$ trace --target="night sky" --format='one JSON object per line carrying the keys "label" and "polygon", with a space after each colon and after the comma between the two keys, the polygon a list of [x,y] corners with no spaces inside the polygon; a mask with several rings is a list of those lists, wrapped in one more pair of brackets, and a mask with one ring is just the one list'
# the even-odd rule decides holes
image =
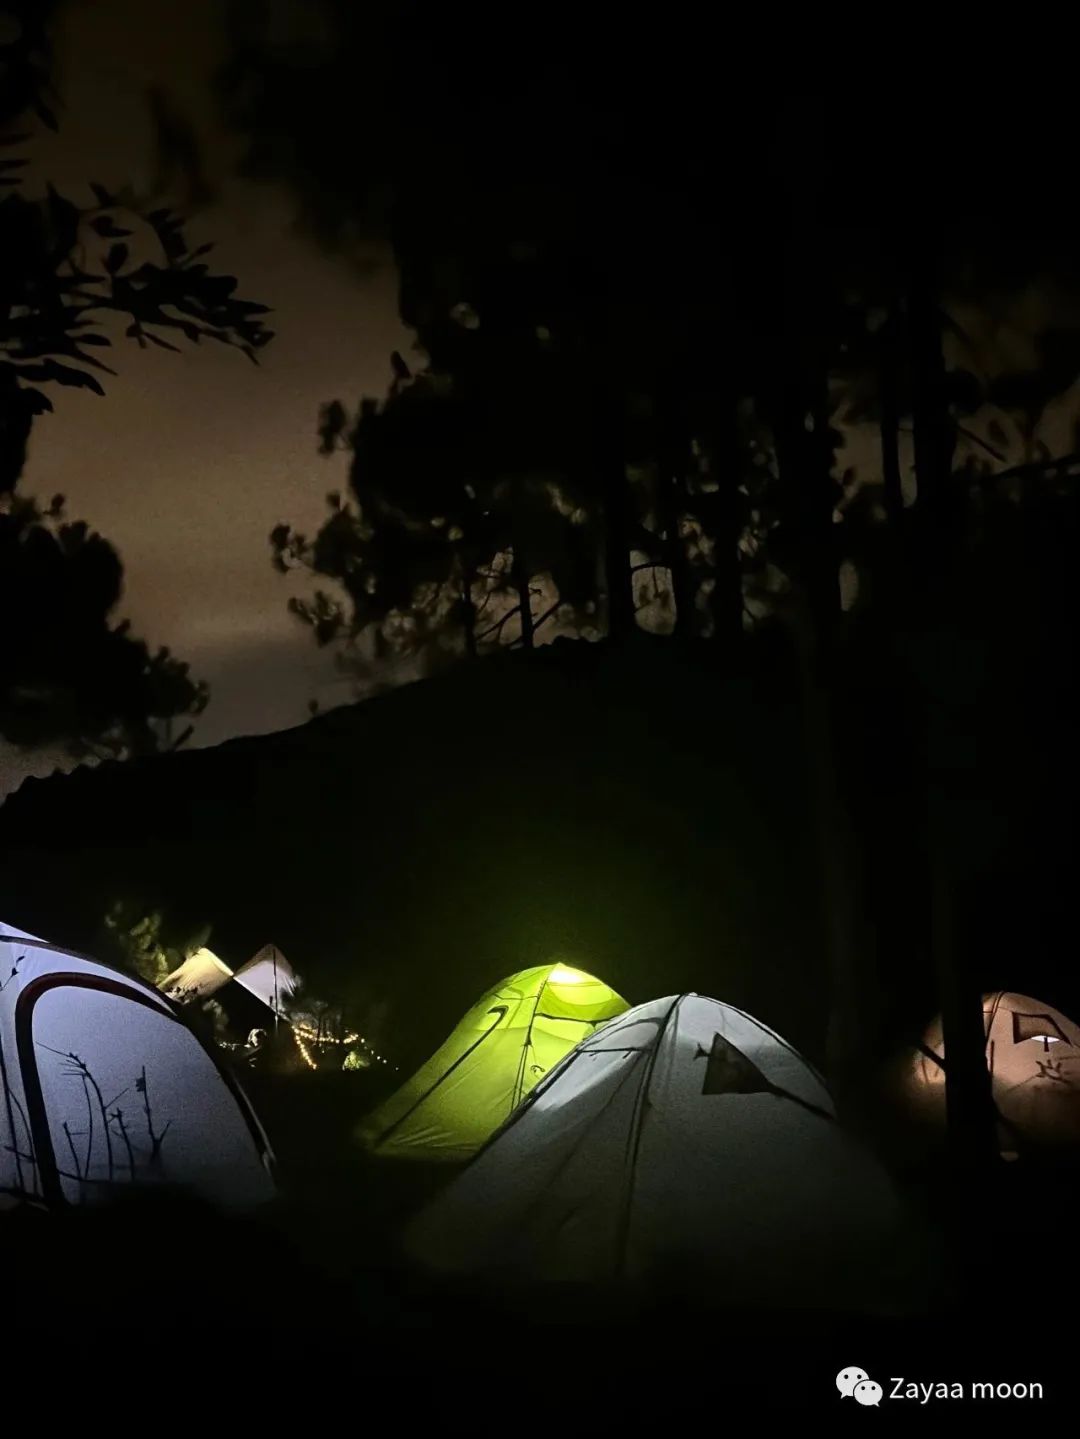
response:
{"label": "night sky", "polygon": [[[311,591],[306,577],[286,580],[271,569],[268,532],[283,521],[314,532],[324,515],[324,494],[345,484],[345,456],[330,461],[316,454],[315,425],[320,403],[386,394],[391,350],[409,352],[411,339],[398,319],[395,270],[389,251],[332,258],[296,225],[295,200],[285,189],[236,178],[240,144],[220,123],[211,84],[224,50],[221,0],[189,0],[173,23],[162,23],[162,9],[132,0],[75,0],[60,11],[56,37],[56,87],[63,102],[58,133],[38,136],[27,193],[48,179],[77,201],[88,200],[90,180],[145,195],[152,186],[154,139],[146,92],[155,85],[196,133],[214,199],[194,206],[185,195],[165,195],[187,213],[190,242],[215,241],[214,269],[237,275],[241,295],[273,306],[269,322],[278,335],[255,369],[239,353],[218,347],[143,353],[127,342],[116,345],[106,399],[68,389],[56,396],[56,414],[35,425],[22,491],[45,498],[63,492],[71,518],[84,519],[117,547],[125,566],[126,592],[119,612],[150,645],[166,644],[211,685],[211,705],[197,723],[193,743],[201,745],[302,722],[313,697],[325,708],[352,699],[350,686],[285,608],[290,594]],[[960,315],[980,350],[979,368],[1024,368],[1031,361],[1031,333],[1065,307],[1061,298],[1036,291],[1008,298],[992,314]],[[846,442],[836,462],[858,484],[881,481],[876,427],[852,428],[839,418]],[[0,744],[0,796],[28,773],[49,773],[62,757],[50,752],[19,755]],[[1051,452],[1064,452],[1077,406],[1075,389],[1049,412],[1042,436]],[[1024,451],[1009,443],[1001,456],[1007,464],[1024,460]],[[901,458],[910,478],[911,436],[901,436]]]}
{"label": "night sky", "polygon": [[[214,346],[144,354],[128,342],[114,346],[105,399],[68,390],[57,396],[56,414],[35,427],[22,488],[26,494],[65,494],[71,516],[84,519],[118,547],[127,583],[122,613],[151,645],[167,644],[211,685],[211,705],[197,724],[196,744],[301,723],[314,696],[325,706],[351,697],[331,660],[285,611],[291,583],[272,571],[267,535],[279,520],[317,528],[326,492],[344,483],[344,465],[316,454],[315,425],[321,402],[385,393],[391,351],[410,345],[396,312],[396,281],[390,256],[371,252],[359,266],[328,257],[297,231],[288,195],[234,178],[235,146],[217,125],[210,81],[221,51],[220,5],[211,0],[185,3],[182,23],[162,25],[161,9],[131,0],[97,0],[64,9],[57,32],[57,85],[64,103],[58,134],[42,136],[34,155],[40,175],[80,202],[91,179],[110,186],[145,185],[152,170],[153,138],[145,96],[147,86],[158,83],[200,137],[214,200],[190,216],[191,243],[214,240],[217,271],[237,274],[241,295],[270,305],[276,338],[257,369],[238,353]],[[20,756],[0,746],[0,794],[28,773],[48,773],[58,761],[54,754]]]}

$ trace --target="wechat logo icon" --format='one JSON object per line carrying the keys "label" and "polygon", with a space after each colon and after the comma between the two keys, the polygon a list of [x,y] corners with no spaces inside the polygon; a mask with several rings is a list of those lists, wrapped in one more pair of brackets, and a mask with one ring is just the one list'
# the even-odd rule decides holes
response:
{"label": "wechat logo icon", "polygon": [[842,1397],[852,1397],[862,1406],[879,1406],[883,1393],[881,1386],[870,1378],[863,1369],[849,1367],[841,1371],[836,1378],[836,1386]]}

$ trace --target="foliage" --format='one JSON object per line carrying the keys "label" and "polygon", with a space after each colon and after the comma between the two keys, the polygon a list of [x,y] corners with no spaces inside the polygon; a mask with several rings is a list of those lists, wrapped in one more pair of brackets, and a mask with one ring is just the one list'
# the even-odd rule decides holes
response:
{"label": "foliage", "polygon": [[[517,462],[489,412],[481,415],[466,385],[428,371],[395,388],[383,406],[365,400],[352,426],[339,402],[325,407],[321,432],[322,452],[344,447],[351,452],[350,499],[329,495],[329,516],[313,541],[282,524],[270,535],[276,565],[281,571],[303,565],[338,584],[347,603],[320,589],[310,601],[293,600],[292,610],[311,626],[320,645],[344,637],[350,645],[374,633],[376,657],[465,650],[474,653],[501,642],[532,644],[536,632],[551,621],[580,626],[597,603],[595,563],[588,572],[589,533],[598,518],[573,498],[558,466],[533,449],[526,469],[524,447]],[[509,430],[511,417],[501,410],[500,427]]]}
{"label": "foliage", "polygon": [[18,745],[65,744],[75,756],[152,752],[159,743],[157,723],[200,713],[207,700],[206,687],[191,678],[188,666],[163,647],[154,652],[132,635],[126,622],[115,626],[109,619],[121,593],[121,566],[115,549],[81,522],[65,522],[62,497],[56,496],[46,511],[28,500],[12,496],[0,510],[0,613],[19,617],[0,631],[0,735]]}
{"label": "foliage", "polygon": [[[342,521],[332,514],[317,539],[275,531],[276,558],[338,582],[294,609],[323,643],[386,626],[381,595],[416,644],[470,653],[499,641],[528,647],[541,623],[552,633],[630,633],[634,627],[634,593],[647,583],[664,597],[662,622],[691,635],[705,628],[727,638],[743,624],[738,576],[742,456],[728,435],[738,393],[725,355],[762,328],[749,303],[762,262],[749,266],[750,283],[717,265],[718,242],[732,232],[702,221],[696,155],[677,145],[657,166],[653,109],[614,104],[608,77],[580,56],[538,34],[504,66],[463,78],[445,60],[487,40],[475,15],[418,15],[410,5],[372,20],[337,0],[320,0],[301,15],[283,6],[234,6],[231,57],[220,81],[227,116],[249,142],[248,172],[286,180],[296,191],[301,220],[343,253],[360,259],[371,236],[391,240],[400,279],[400,314],[417,336],[420,376],[395,386],[383,407],[337,437],[355,445],[352,486],[369,497]],[[389,109],[395,117],[357,163],[353,135]],[[432,521],[461,529],[458,555],[432,538]],[[753,260],[769,243],[759,226],[740,246],[740,259]],[[727,157],[751,204],[760,192],[748,168]],[[372,512],[396,509],[416,523],[382,524]],[[415,430],[431,422],[426,460],[421,435],[405,435],[406,417]],[[389,565],[401,576],[395,603],[385,577]],[[480,580],[474,595],[466,577],[473,557]],[[440,591],[457,602],[432,609],[431,597]],[[375,581],[376,601],[350,582]],[[454,434],[435,443],[444,419]],[[712,343],[721,326],[731,346]]]}
{"label": "foliage", "polygon": [[[51,92],[51,70],[52,62],[50,26],[62,0],[5,0],[0,12],[0,126],[30,114],[52,128],[57,124],[54,109],[56,101]],[[0,161],[0,176],[4,175],[5,164]]]}
{"label": "foliage", "polygon": [[[788,603],[810,602],[816,621],[832,625],[841,607],[840,565],[871,566],[882,521],[878,476],[857,478],[837,465],[838,424],[880,419],[887,371],[895,421],[910,431],[917,379],[934,366],[910,315],[928,311],[951,351],[935,392],[943,438],[969,486],[986,471],[1039,459],[1038,420],[1078,374],[1077,327],[1056,318],[1068,305],[1050,304],[1025,373],[963,340],[972,307],[984,317],[1008,307],[1035,283],[1078,292],[1062,228],[1033,225],[999,205],[1002,166],[1048,181],[1054,176],[1053,111],[1043,148],[1012,114],[983,116],[987,140],[970,154],[966,115],[948,88],[920,96],[920,134],[882,105],[869,126],[851,127],[846,87],[809,96],[797,88],[749,116],[721,95],[705,55],[640,52],[656,103],[643,106],[620,66],[534,30],[501,67],[461,68],[491,40],[479,15],[401,6],[371,22],[343,0],[316,0],[307,7],[234,5],[230,57],[219,82],[226,116],[246,141],[248,171],[292,186],[303,219],[329,247],[358,258],[372,235],[391,241],[400,276],[400,311],[426,360],[422,380],[456,396],[467,443],[503,481],[547,464],[589,517],[583,547],[592,563],[582,564],[593,601],[626,588],[614,571],[634,562],[661,570],[679,629],[727,637],[742,626],[746,547],[783,576]],[[341,583],[352,550],[364,575],[380,528],[361,504],[365,534],[331,516],[320,538],[287,557]],[[369,622],[348,586],[294,606],[323,643]],[[443,496],[422,508],[416,531],[389,535],[377,582],[395,565],[410,596],[410,569],[431,563],[430,526]],[[746,494],[750,460],[735,417],[749,401],[776,480],[759,499]],[[400,474],[359,448],[369,486],[395,501]],[[940,136],[964,148],[967,181],[956,187]],[[984,433],[988,410],[1023,448],[1019,456]],[[543,530],[551,515],[522,504],[521,533]],[[431,456],[456,491],[455,459]],[[901,215],[895,206],[899,174],[912,186]],[[379,133],[357,160],[355,134]],[[899,482],[887,497],[898,525]],[[842,154],[845,194],[832,165]]]}
{"label": "foliage", "polygon": [[[180,220],[165,208],[139,213],[100,185],[92,185],[94,204],[78,204],[49,187],[41,198],[14,189],[23,162],[18,153],[27,135],[9,135],[0,142],[9,158],[0,160],[0,183],[10,190],[0,202],[0,249],[5,257],[0,282],[0,612],[6,617],[0,647],[0,737],[25,746],[67,743],[76,754],[145,752],[160,744],[157,722],[196,716],[206,704],[207,692],[165,649],[154,654],[111,617],[121,595],[122,568],[115,550],[84,523],[65,521],[60,496],[47,507],[17,494],[32,426],[54,410],[55,388],[77,388],[104,395],[103,378],[116,373],[103,359],[118,325],[140,346],[176,350],[175,337],[199,344],[203,339],[238,348],[252,360],[271,337],[261,318],[267,307],[237,298],[234,277],[213,274],[203,259],[211,245],[190,248]],[[0,62],[13,87],[1,119],[12,121],[29,108],[50,126],[57,122],[44,97],[48,79],[47,35],[29,10],[0,41]]]}
{"label": "foliage", "polygon": [[[145,216],[125,214],[116,196],[94,184],[95,206],[80,207],[50,187],[41,201],[13,192],[0,201],[0,227],[6,260],[3,277],[0,382],[3,392],[6,447],[0,472],[0,492],[9,493],[16,487],[25,457],[25,444],[33,419],[54,407],[43,386],[56,385],[88,389],[104,395],[99,375],[115,374],[96,352],[111,345],[103,326],[110,315],[128,320],[124,333],[141,347],[178,348],[165,336],[173,332],[195,344],[204,339],[239,347],[252,360],[271,337],[259,318],[268,307],[236,298],[234,277],[213,275],[201,258],[212,246],[190,250],[180,221],[166,209],[150,210]],[[87,259],[95,238],[111,241],[97,266]],[[151,257],[138,259],[138,247],[149,247]]]}
{"label": "foliage", "polygon": [[105,917],[105,930],[115,960],[123,967],[132,971],[155,987],[207,942],[209,928],[196,935],[180,939],[171,931],[161,910],[149,910],[141,903],[123,900],[115,902]]}

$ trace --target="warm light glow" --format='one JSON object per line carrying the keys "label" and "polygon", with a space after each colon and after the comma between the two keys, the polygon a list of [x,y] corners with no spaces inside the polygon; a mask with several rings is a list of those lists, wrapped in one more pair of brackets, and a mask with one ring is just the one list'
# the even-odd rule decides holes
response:
{"label": "warm light glow", "polygon": [[232,977],[233,972],[219,957],[206,947],[202,947],[191,956],[189,962],[195,963],[199,962],[210,963],[226,976]]}
{"label": "warm light glow", "polygon": [[[363,1121],[359,1133],[366,1147],[384,1154],[437,1161],[467,1158],[481,1146],[539,1080],[568,1054],[577,1042],[594,1034],[604,1023],[627,1010],[626,1001],[598,979],[556,953],[546,963],[510,975],[481,995],[438,1050],[417,1070],[403,1088],[390,1095]],[[371,1057],[388,1078],[399,1068],[388,1055],[376,1054]]]}
{"label": "warm light glow", "polygon": [[309,1024],[303,1022],[299,1022],[293,1026],[294,1032],[300,1035],[305,1039],[320,1044],[351,1044],[359,1043],[367,1047],[367,1041],[355,1034],[349,1034],[340,1039],[326,1032],[321,1033]]}
{"label": "warm light glow", "polygon": [[580,984],[588,981],[589,976],[580,971],[564,967],[560,965],[553,968],[549,976],[550,982],[564,984]]}
{"label": "warm light glow", "polygon": [[313,1071],[317,1068],[315,1061],[312,1058],[296,1026],[291,1026],[293,1034],[301,1054],[308,1065]]}

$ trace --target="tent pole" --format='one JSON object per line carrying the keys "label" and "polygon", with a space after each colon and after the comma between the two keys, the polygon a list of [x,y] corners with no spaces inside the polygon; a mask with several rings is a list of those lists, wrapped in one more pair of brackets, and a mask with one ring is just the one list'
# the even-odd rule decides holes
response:
{"label": "tent pole", "polygon": [[521,1101],[524,1095],[524,1084],[525,1072],[529,1053],[532,1047],[532,1033],[537,1010],[541,1002],[550,974],[550,970],[541,983],[535,999],[529,1021],[518,1067],[513,1103],[515,1108]]}

